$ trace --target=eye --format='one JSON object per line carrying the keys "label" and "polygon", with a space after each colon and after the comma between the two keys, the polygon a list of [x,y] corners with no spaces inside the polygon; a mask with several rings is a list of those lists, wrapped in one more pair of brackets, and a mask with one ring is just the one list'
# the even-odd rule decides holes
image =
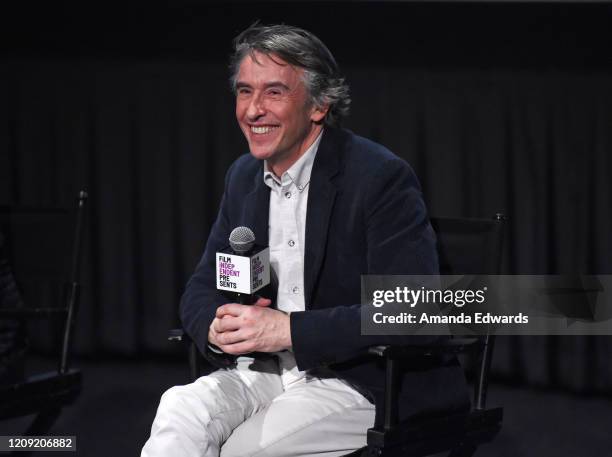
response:
{"label": "eye", "polygon": [[282,90],[278,88],[271,88],[266,91],[267,95],[274,97],[277,97],[282,95]]}
{"label": "eye", "polygon": [[246,87],[241,87],[237,89],[237,95],[240,96],[245,96],[250,94],[251,93],[251,89]]}

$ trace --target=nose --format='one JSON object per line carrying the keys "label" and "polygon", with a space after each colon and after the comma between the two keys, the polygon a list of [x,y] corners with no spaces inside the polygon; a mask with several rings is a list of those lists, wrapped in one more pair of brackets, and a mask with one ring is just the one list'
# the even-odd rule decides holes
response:
{"label": "nose", "polygon": [[246,114],[249,120],[254,120],[264,115],[265,113],[265,107],[262,99],[259,94],[253,94],[250,100],[248,105]]}

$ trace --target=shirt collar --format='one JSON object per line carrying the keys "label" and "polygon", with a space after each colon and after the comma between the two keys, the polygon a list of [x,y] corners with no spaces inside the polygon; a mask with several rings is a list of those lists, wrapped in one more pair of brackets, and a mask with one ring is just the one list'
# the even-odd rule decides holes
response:
{"label": "shirt collar", "polygon": [[322,137],[323,130],[311,145],[306,151],[280,178],[276,177],[270,170],[267,161],[264,161],[264,171],[263,178],[266,185],[272,189],[275,183],[280,186],[285,186],[293,182],[300,193],[308,186],[310,180],[312,169],[318,148]]}

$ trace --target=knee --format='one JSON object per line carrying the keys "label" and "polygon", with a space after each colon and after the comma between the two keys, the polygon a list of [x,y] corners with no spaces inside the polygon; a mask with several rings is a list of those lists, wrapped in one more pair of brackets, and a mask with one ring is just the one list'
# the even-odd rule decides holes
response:
{"label": "knee", "polygon": [[173,386],[164,392],[161,397],[160,401],[160,405],[163,405],[167,407],[172,407],[185,401],[189,394],[187,389],[183,386]]}
{"label": "knee", "polygon": [[179,415],[184,415],[199,404],[198,397],[188,386],[175,386],[170,388],[163,393],[160,400],[158,411],[166,414]]}

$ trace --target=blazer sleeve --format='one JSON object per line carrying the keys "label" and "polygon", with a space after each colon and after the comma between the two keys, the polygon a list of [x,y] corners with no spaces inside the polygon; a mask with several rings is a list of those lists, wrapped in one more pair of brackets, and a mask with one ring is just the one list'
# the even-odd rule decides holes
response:
{"label": "blazer sleeve", "polygon": [[[363,274],[398,275],[435,275],[439,272],[435,235],[430,224],[419,183],[410,165],[396,157],[381,164],[362,188],[365,192],[362,201],[367,243],[367,271]],[[290,319],[293,349],[299,370],[346,361],[365,353],[369,346],[383,344],[428,344],[440,338],[433,336],[361,336],[361,304],[339,304],[335,307],[291,313]]]}
{"label": "blazer sleeve", "polygon": [[226,173],[224,191],[216,221],[213,225],[207,241],[204,253],[193,274],[187,283],[180,305],[180,315],[183,327],[203,355],[214,365],[218,367],[230,365],[234,359],[226,354],[217,354],[210,350],[208,343],[208,330],[215,316],[216,310],[219,306],[228,302],[228,298],[216,289],[216,281],[215,258],[217,252],[226,246],[230,230],[229,211],[228,205],[231,200],[230,191],[230,184],[235,162]]}

